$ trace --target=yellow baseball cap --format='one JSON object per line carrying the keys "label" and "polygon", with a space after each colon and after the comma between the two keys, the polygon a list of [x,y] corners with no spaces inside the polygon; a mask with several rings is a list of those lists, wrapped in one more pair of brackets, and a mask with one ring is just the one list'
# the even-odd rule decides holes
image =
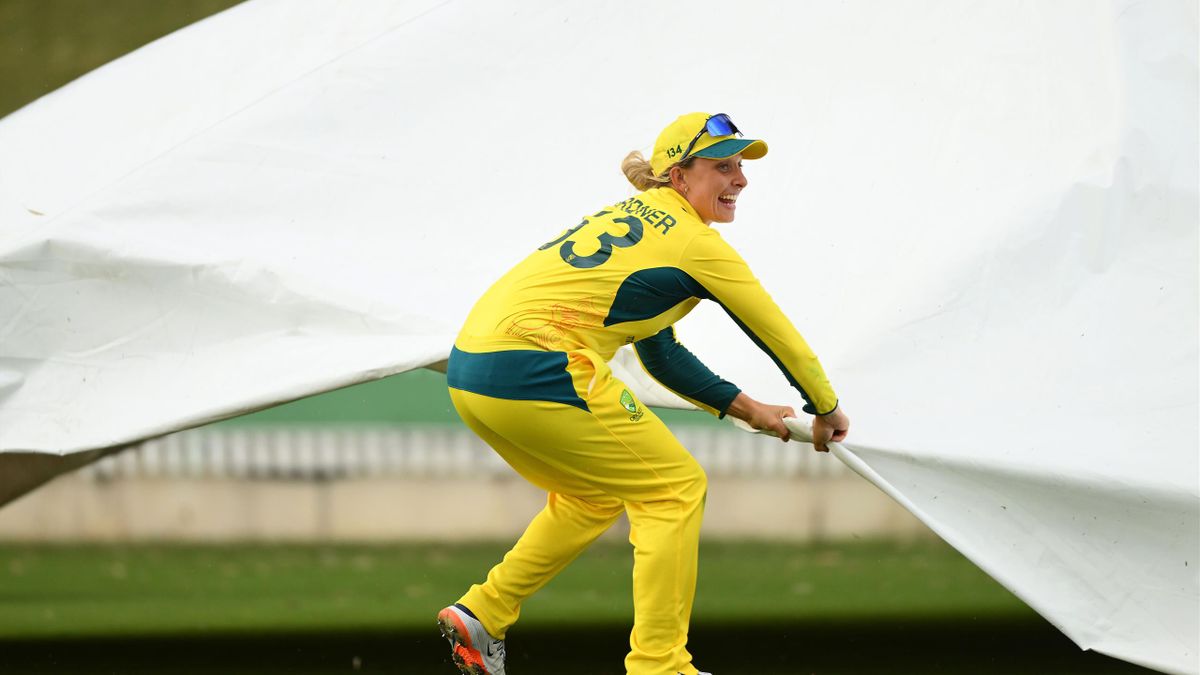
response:
{"label": "yellow baseball cap", "polygon": [[714,114],[696,112],[680,116],[663,130],[657,138],[650,164],[655,175],[663,175],[672,165],[689,157],[701,157],[713,159],[722,159],[740,153],[744,159],[759,159],[767,154],[767,144],[761,140],[738,138],[742,135],[727,114],[722,113]]}

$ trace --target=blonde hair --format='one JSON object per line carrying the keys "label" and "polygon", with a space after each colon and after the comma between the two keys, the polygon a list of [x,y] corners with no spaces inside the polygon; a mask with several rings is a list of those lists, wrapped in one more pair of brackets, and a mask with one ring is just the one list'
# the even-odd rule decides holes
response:
{"label": "blonde hair", "polygon": [[[670,167],[660,175],[655,175],[649,162],[640,151],[634,150],[627,155],[621,163],[621,170],[632,185],[637,189],[642,191],[671,185],[670,173]],[[692,163],[694,157],[689,157],[679,164],[682,168],[688,168]]]}

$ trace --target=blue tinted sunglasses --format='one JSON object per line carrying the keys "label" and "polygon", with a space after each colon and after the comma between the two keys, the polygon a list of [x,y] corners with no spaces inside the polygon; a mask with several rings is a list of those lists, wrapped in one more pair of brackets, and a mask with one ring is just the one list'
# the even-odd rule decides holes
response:
{"label": "blue tinted sunglasses", "polygon": [[689,144],[682,155],[679,161],[681,162],[689,157],[695,145],[703,134],[707,132],[710,136],[715,137],[730,135],[735,134],[741,135],[740,131],[727,114],[721,113],[709,117],[704,126],[696,135]]}

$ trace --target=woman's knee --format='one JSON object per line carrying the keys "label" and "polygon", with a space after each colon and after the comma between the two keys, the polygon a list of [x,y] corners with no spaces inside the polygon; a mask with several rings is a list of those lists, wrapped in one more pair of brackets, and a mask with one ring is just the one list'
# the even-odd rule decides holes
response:
{"label": "woman's knee", "polygon": [[549,492],[548,501],[551,507],[566,508],[586,514],[590,518],[602,520],[615,519],[624,509],[624,502],[618,498],[607,495],[591,495],[584,497],[555,492]]}

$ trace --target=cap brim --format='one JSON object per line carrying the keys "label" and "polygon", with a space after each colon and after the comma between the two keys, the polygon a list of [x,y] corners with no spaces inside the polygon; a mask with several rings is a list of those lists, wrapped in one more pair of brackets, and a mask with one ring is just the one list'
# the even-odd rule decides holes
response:
{"label": "cap brim", "polygon": [[691,156],[713,159],[723,159],[740,153],[744,159],[757,159],[767,155],[767,145],[763,140],[730,138],[718,142],[701,150],[694,152]]}

